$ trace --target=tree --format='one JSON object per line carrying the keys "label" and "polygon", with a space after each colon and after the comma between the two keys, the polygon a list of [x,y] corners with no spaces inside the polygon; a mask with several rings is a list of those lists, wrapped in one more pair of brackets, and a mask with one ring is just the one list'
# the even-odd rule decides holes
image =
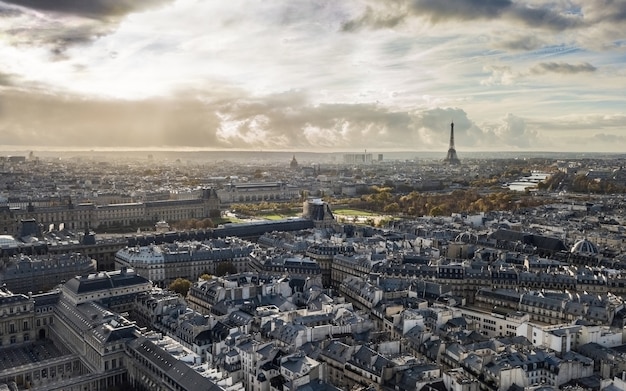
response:
{"label": "tree", "polygon": [[386,213],[390,213],[395,214],[399,212],[400,211],[400,207],[398,203],[396,201],[385,206],[383,210]]}
{"label": "tree", "polygon": [[177,278],[176,280],[169,285],[169,289],[174,292],[178,293],[184,297],[186,297],[187,294],[192,284],[189,280],[182,278]]}
{"label": "tree", "polygon": [[436,206],[432,208],[431,207],[430,214],[431,216],[435,216],[435,217],[444,215],[444,211],[442,207],[440,206]]}
{"label": "tree", "polygon": [[202,280],[207,281],[211,279],[213,277],[210,274],[206,273],[202,274],[199,278]]}

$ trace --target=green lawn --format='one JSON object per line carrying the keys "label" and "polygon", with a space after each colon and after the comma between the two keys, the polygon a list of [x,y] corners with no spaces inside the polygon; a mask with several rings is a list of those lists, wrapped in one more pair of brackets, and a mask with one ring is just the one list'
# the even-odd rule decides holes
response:
{"label": "green lawn", "polygon": [[277,214],[268,214],[270,215],[265,215],[259,216],[269,220],[279,220],[287,218],[288,216]]}
{"label": "green lawn", "polygon": [[347,209],[336,209],[338,210],[333,210],[333,213],[338,215],[351,216],[373,216],[378,214],[363,210]]}

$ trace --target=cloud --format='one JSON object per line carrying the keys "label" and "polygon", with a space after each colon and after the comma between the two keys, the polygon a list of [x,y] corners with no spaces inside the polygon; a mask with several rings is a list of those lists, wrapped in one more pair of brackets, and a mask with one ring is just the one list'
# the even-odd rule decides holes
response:
{"label": "cloud", "polygon": [[501,85],[512,85],[521,79],[527,78],[532,75],[558,74],[565,75],[572,75],[584,73],[592,73],[597,71],[596,67],[587,62],[576,64],[571,64],[563,62],[543,62],[531,66],[528,70],[522,71],[515,71],[510,66],[496,65],[484,66],[484,71],[490,73],[489,78],[481,80],[481,84],[486,86]]}
{"label": "cloud", "polygon": [[483,146],[492,148],[507,149],[522,149],[535,148],[541,146],[538,140],[538,132],[528,124],[524,118],[509,113],[497,122],[489,122],[482,124],[480,128],[483,133],[483,138],[488,139],[488,144]]}
{"label": "cloud", "polygon": [[405,3],[392,1],[381,4],[372,3],[372,5],[368,5],[360,16],[354,19],[344,22],[342,29],[344,31],[355,31],[364,28],[372,28],[376,29],[389,28],[393,28],[404,22],[408,15],[409,11],[408,7]]}
{"label": "cloud", "polygon": [[143,0],[139,1],[131,0],[91,0],[87,1],[79,0],[56,0],[52,1],[46,0],[6,0],[4,2],[41,11],[47,11],[102,20],[108,20],[126,15],[130,13],[144,10],[170,2],[170,0]]}
{"label": "cloud", "polygon": [[567,150],[580,152],[599,151],[610,153],[616,153],[623,154],[623,149],[622,147],[626,141],[626,137],[620,134],[610,133],[599,133],[595,134],[591,133],[579,135],[568,134],[559,138],[559,142],[561,145],[561,150],[565,149]]}
{"label": "cloud", "polygon": [[385,8],[368,6],[360,17],[346,23],[344,29],[349,30],[355,26],[377,28],[392,27],[399,24],[409,17],[417,17],[424,18],[435,24],[451,21],[474,21],[502,19],[520,23],[524,26],[559,31],[582,26],[583,22],[582,15],[573,13],[564,7],[559,8],[552,4],[538,4],[533,5],[509,0],[407,0],[386,2],[389,6]]}
{"label": "cloud", "polygon": [[567,116],[554,117],[549,120],[535,119],[531,121],[534,127],[544,129],[551,131],[561,131],[565,132],[580,131],[603,130],[608,131],[619,132],[623,131],[626,126],[626,115],[621,114],[617,115],[585,114],[576,114]]}
{"label": "cloud", "polygon": [[58,95],[10,90],[5,94],[0,109],[0,125],[4,144],[29,146],[74,147],[92,148],[97,147],[179,147],[210,148],[320,150],[356,150],[376,148],[380,150],[421,150],[447,147],[450,120],[455,120],[459,143],[465,148],[476,144],[471,133],[475,126],[462,109],[452,108],[415,111],[395,110],[373,104],[313,104],[302,91],[292,91],[260,97],[218,97],[191,91],[182,92],[171,98],[154,98],[135,101],[98,99],[69,95]]}
{"label": "cloud", "polygon": [[0,72],[0,87],[5,86],[13,86],[15,81],[15,75],[6,73]]}
{"label": "cloud", "polygon": [[0,5],[0,21],[6,22],[0,31],[7,35],[14,45],[38,47],[43,45],[49,47],[53,60],[65,59],[64,52],[71,46],[87,44],[105,35],[112,33],[116,27],[127,14],[146,10],[161,5],[166,4],[174,0],[148,0],[144,1],[122,0],[57,0],[53,1],[39,0],[6,0],[7,6]]}
{"label": "cloud", "polygon": [[492,0],[488,1],[480,0],[416,0],[412,2],[413,11],[417,14],[429,18],[432,22],[436,23],[448,20],[460,20],[487,19],[499,17],[506,11],[512,7],[513,3],[509,0]]}
{"label": "cloud", "polygon": [[414,139],[415,135],[411,131],[411,115],[405,111],[395,111],[372,104],[312,104],[302,91],[291,91],[258,98],[239,99],[219,108],[219,114],[222,119],[222,125],[217,135],[230,144],[252,146],[256,143],[261,144],[266,148],[312,148],[357,149],[367,148],[375,145],[385,148],[398,148],[400,140]]}
{"label": "cloud", "polygon": [[581,12],[594,23],[609,22],[621,22],[626,21],[626,2],[619,0],[596,0],[592,2],[583,2],[581,5]]}
{"label": "cloud", "polygon": [[543,7],[533,7],[526,4],[515,3],[507,12],[506,16],[510,17],[512,20],[516,20],[529,27],[534,27],[547,29],[557,31],[561,31],[573,28],[585,26],[582,17],[579,15],[566,12],[568,10],[560,10],[553,8],[553,5],[548,4]]}
{"label": "cloud", "polygon": [[566,74],[589,73],[594,72],[598,69],[587,62],[578,64],[570,64],[562,62],[544,62],[538,64],[534,66],[530,69],[530,73],[535,74],[558,73],[562,74]]}
{"label": "cloud", "polygon": [[196,100],[179,97],[175,99],[155,99],[140,101],[118,101],[95,99],[67,95],[63,96],[33,92],[9,91],[4,93],[0,110],[0,126],[3,136],[3,144],[20,145],[37,145],[54,147],[73,146],[90,148],[95,147],[119,147],[166,146],[177,147],[201,145],[206,146],[219,146],[215,137],[215,129],[219,123],[218,118],[212,113],[204,110],[204,104]]}
{"label": "cloud", "polygon": [[22,15],[24,11],[22,11],[17,7],[0,2],[0,17],[18,17]]}
{"label": "cloud", "polygon": [[595,134],[593,137],[600,142],[608,144],[612,144],[617,143],[622,144],[626,143],[626,137],[622,135],[609,134],[603,133],[598,133],[600,134]]}
{"label": "cloud", "polygon": [[515,35],[517,36],[507,37],[506,36],[501,40],[497,40],[495,43],[495,47],[508,50],[517,51],[528,51],[538,49],[546,44],[546,42],[535,35]]}
{"label": "cloud", "polygon": [[481,81],[481,84],[486,86],[499,85],[509,85],[513,84],[520,75],[516,72],[514,72],[510,66],[496,65],[492,65],[488,66],[485,66],[483,70],[491,74],[488,78]]}
{"label": "cloud", "polygon": [[500,122],[500,123],[489,130],[497,137],[502,145],[513,146],[521,148],[527,148],[536,146],[537,136],[537,132],[528,128],[525,120],[510,113],[508,113]]}
{"label": "cloud", "polygon": [[[600,0],[615,16],[579,0],[444,1],[412,0],[351,0],[343,3],[330,0],[235,1],[227,2],[179,0],[172,4],[141,13],[143,5],[122,1],[116,11],[111,3],[97,1],[95,5],[29,1],[33,8],[0,2],[0,79],[1,101],[0,132],[6,140],[25,145],[34,143],[81,146],[155,146],[212,148],[361,150],[365,148],[447,150],[450,122],[454,120],[458,152],[471,149],[514,148],[515,141],[534,149],[538,136],[556,146],[564,133],[554,118],[571,113],[621,114],[624,106],[623,28],[618,22],[621,7],[614,2]],[[616,128],[577,127],[573,135],[590,131],[619,134]]]}
{"label": "cloud", "polygon": [[35,26],[19,27],[9,29],[5,32],[11,35],[13,43],[18,46],[50,47],[51,59],[56,60],[67,58],[63,54],[70,46],[86,44],[110,32],[110,27],[96,23],[67,23],[51,21],[46,22]]}
{"label": "cloud", "polygon": [[[167,148],[355,151],[364,149],[384,151],[401,150],[441,150],[444,154],[449,141],[450,123],[455,122],[455,145],[460,156],[466,151],[489,150],[518,150],[549,149],[555,145],[568,150],[611,150],[622,144],[619,134],[626,122],[625,116],[606,116],[598,115],[555,119],[557,123],[543,119],[530,119],[509,113],[496,122],[476,123],[463,108],[444,107],[399,110],[370,103],[345,104],[341,103],[313,104],[305,92],[296,90],[264,96],[238,95],[232,91],[213,89],[214,95],[199,91],[181,91],[170,98],[154,98],[130,101],[89,98],[82,96],[49,94],[33,91],[19,91],[6,87],[0,106],[0,131],[3,135],[3,144],[27,147],[35,146],[86,148]],[[572,136],[578,134],[589,134],[587,144]],[[603,130],[592,138],[590,130]]]}

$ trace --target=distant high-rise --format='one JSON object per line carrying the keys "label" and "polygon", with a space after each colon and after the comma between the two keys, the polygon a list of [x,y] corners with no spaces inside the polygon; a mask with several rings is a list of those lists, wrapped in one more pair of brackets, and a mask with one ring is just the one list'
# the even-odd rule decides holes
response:
{"label": "distant high-rise", "polygon": [[444,161],[448,164],[455,165],[459,165],[460,161],[457,155],[454,142],[454,124],[452,121],[451,126],[450,141],[449,148],[447,154],[447,155]]}
{"label": "distant high-rise", "polygon": [[369,153],[365,152],[367,153],[347,153],[343,155],[343,159],[345,164],[371,164],[373,161],[373,153]]}

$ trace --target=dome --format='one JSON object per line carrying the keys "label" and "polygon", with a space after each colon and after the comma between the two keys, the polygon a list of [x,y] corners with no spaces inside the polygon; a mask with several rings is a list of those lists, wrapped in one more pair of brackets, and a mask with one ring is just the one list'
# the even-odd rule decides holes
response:
{"label": "dome", "polygon": [[593,255],[598,254],[599,252],[595,244],[594,244],[586,239],[581,240],[577,241],[571,249],[570,253],[575,253]]}

